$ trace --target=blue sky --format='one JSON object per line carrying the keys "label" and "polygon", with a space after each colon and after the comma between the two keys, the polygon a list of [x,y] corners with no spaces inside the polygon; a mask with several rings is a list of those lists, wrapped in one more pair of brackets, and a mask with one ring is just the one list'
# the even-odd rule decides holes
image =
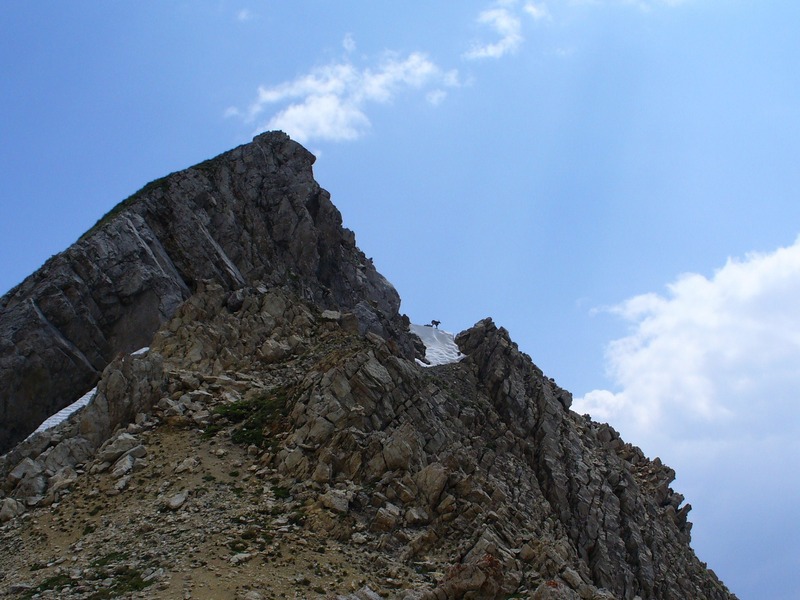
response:
{"label": "blue sky", "polygon": [[0,12],[0,294],[73,242],[112,206],[151,180],[218,154],[271,127],[283,128],[318,155],[315,172],[367,254],[400,291],[404,310],[415,322],[442,321],[442,327],[456,332],[492,315],[546,373],[575,394],[577,408],[613,423],[624,437],[678,470],[677,488],[693,506],[693,546],[740,598],[800,598],[800,443],[798,411],[800,348],[800,201],[800,68],[800,2],[773,0],[547,0],[432,2],[233,1],[32,3],[13,0]]}

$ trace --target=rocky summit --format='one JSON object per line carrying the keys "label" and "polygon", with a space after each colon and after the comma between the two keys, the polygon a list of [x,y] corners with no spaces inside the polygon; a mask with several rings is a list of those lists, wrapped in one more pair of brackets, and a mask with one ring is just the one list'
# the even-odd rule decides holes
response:
{"label": "rocky summit", "polygon": [[[312,178],[313,156],[282,133],[267,133],[221,156],[153,182],[116,207],[69,249],[55,257],[0,300],[0,499],[0,589],[11,598],[396,599],[735,599],[690,547],[689,505],[670,487],[675,471],[621,440],[614,428],[570,411],[571,395],[542,373],[502,328],[486,318],[455,338],[462,360],[433,367],[424,366],[424,346],[399,311],[399,295],[358,249],[327,194]],[[42,421],[97,386],[91,401],[62,423],[30,435]]]}

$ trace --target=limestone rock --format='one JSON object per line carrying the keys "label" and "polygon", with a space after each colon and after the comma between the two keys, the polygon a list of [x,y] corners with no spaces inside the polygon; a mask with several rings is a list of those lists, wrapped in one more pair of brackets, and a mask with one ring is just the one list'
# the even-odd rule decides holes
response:
{"label": "limestone rock", "polygon": [[349,508],[349,500],[345,491],[339,490],[330,490],[319,498],[323,506],[330,509],[335,512],[342,514],[347,513]]}
{"label": "limestone rock", "polygon": [[31,457],[26,457],[9,473],[8,478],[9,482],[14,485],[26,477],[32,477],[41,474],[45,468],[41,464],[36,462]]}
{"label": "limestone rock", "polygon": [[127,452],[140,445],[139,440],[133,435],[123,432],[111,440],[102,447],[99,452],[98,459],[103,462],[114,462],[121,456]]}
{"label": "limestone rock", "polygon": [[136,461],[135,457],[130,454],[125,454],[112,466],[111,474],[113,478],[118,479],[132,471],[135,465]]}
{"label": "limestone rock", "polygon": [[0,506],[0,523],[3,523],[25,512],[25,505],[12,498],[5,498]]}
{"label": "limestone rock", "polygon": [[193,471],[199,466],[200,462],[196,457],[189,457],[185,459],[175,467],[175,473],[178,474],[188,471]]}
{"label": "limestone rock", "polygon": [[166,507],[173,511],[177,510],[183,506],[186,501],[188,496],[188,490],[184,490],[169,497],[166,501]]}
{"label": "limestone rock", "polygon": [[39,423],[92,388],[105,368],[119,352],[128,353],[149,345],[155,332],[204,280],[217,282],[234,294],[224,303],[234,312],[240,308],[238,290],[259,280],[272,285],[292,284],[331,310],[352,309],[366,300],[370,306],[364,328],[387,332],[396,318],[400,300],[396,292],[356,247],[353,234],[342,227],[341,215],[312,176],[313,155],[282,133],[265,133],[249,143],[194,167],[153,182],[120,204],[68,250],[51,258],[43,267],[0,299],[0,339],[17,341],[0,345],[0,454],[29,434]]}
{"label": "limestone rock", "polygon": [[[197,595],[280,597],[273,585],[290,585],[280,593],[351,598],[500,599],[509,597],[606,599],[735,598],[690,549],[689,505],[671,487],[675,471],[623,441],[613,428],[570,411],[571,395],[543,373],[490,318],[456,336],[463,361],[422,369],[414,360],[414,345],[394,291],[357,248],[325,192],[312,180],[310,154],[281,134],[268,134],[227,154],[145,187],[76,244],[0,300],[0,407],[0,440],[23,437],[34,412],[50,410],[83,385],[98,383],[93,401],[68,421],[13,446],[0,460],[3,580],[33,582],[24,592],[55,585],[42,594],[71,600],[117,592],[115,578],[127,574],[148,598]],[[76,540],[57,552],[49,534]],[[147,342],[146,354],[128,354]]]}
{"label": "limestone rock", "polygon": [[401,516],[401,509],[392,503],[387,503],[386,506],[380,508],[377,513],[372,523],[372,529],[376,531],[389,531],[397,525]]}
{"label": "limestone rock", "polygon": [[92,455],[94,449],[89,441],[81,436],[65,439],[59,443],[49,452],[44,460],[44,466],[46,471],[53,473],[66,466],[75,466],[87,462]]}
{"label": "limestone rock", "polygon": [[380,600],[382,599],[381,595],[372,590],[369,586],[364,586],[352,594],[345,595],[336,597],[336,600]]}
{"label": "limestone rock", "polygon": [[532,595],[530,600],[580,600],[580,595],[565,584],[552,580],[548,580],[538,586]]}
{"label": "limestone rock", "polygon": [[416,476],[415,482],[421,494],[427,501],[430,506],[435,506],[438,502],[447,481],[447,470],[441,463],[432,463],[423,468]]}
{"label": "limestone rock", "polygon": [[48,481],[47,490],[54,495],[62,490],[70,487],[79,478],[77,473],[71,466],[65,466],[54,474]]}

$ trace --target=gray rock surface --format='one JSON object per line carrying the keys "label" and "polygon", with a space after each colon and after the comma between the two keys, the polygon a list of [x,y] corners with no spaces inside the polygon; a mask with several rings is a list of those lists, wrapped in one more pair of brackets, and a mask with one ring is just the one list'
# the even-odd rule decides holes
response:
{"label": "gray rock surface", "polygon": [[357,309],[362,331],[372,330],[382,334],[397,327],[399,296],[355,245],[355,234],[343,228],[340,214],[312,176],[313,155],[282,133],[267,133],[240,147],[198,165],[150,183],[114,209],[70,248],[48,260],[40,269],[0,299],[0,453],[7,451],[46,419],[93,387],[105,367],[121,352],[128,353],[148,345],[158,327],[173,315],[177,307],[208,280],[233,291],[227,306],[236,311],[236,290],[248,285],[287,286],[306,299],[330,309]]}
{"label": "gray rock surface", "polygon": [[[107,291],[107,310],[128,312],[111,330],[132,347],[142,342],[137,333],[156,315],[146,356],[118,355],[101,368],[95,400],[55,429],[31,436],[0,458],[0,560],[8,594],[23,594],[58,581],[58,597],[79,599],[123,583],[100,576],[103,560],[118,566],[106,576],[135,571],[150,598],[193,597],[188,580],[209,576],[219,597],[282,596],[375,597],[434,600],[492,600],[511,597],[566,599],[735,599],[690,548],[689,505],[671,487],[675,471],[621,440],[613,428],[570,411],[572,396],[543,374],[500,327],[487,318],[456,337],[463,361],[425,369],[415,362],[393,290],[372,270],[352,272],[359,253],[310,175],[310,155],[281,135],[269,135],[219,158],[152,185],[77,246],[84,252],[102,236],[122,237],[129,221],[151,253],[150,275],[126,282],[130,290],[149,290],[126,297]],[[51,555],[62,529],[72,536],[47,563],[30,569],[44,548]],[[38,300],[13,304],[20,289],[3,299],[5,306],[45,305]],[[3,365],[24,364],[23,354],[2,354]],[[125,244],[107,250],[119,259]],[[106,344],[115,337],[96,328]],[[227,228],[240,228],[238,244]],[[126,267],[135,275],[139,257]]]}

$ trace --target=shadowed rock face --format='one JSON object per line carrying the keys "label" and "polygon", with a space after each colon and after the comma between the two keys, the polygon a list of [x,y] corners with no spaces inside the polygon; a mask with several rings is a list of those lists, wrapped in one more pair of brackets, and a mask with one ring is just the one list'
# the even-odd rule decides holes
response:
{"label": "shadowed rock face", "polygon": [[130,352],[148,344],[156,330],[197,287],[198,282],[211,280],[232,291],[254,284],[285,287],[319,306],[352,310],[359,318],[362,329],[381,333],[398,325],[399,295],[356,247],[354,233],[343,228],[340,214],[312,176],[313,155],[282,133],[267,133],[223,155],[151,183],[113,210],[74,245],[47,261],[44,266],[0,299],[0,454],[25,437],[45,418],[76,399],[95,384],[103,368],[120,352]]}

